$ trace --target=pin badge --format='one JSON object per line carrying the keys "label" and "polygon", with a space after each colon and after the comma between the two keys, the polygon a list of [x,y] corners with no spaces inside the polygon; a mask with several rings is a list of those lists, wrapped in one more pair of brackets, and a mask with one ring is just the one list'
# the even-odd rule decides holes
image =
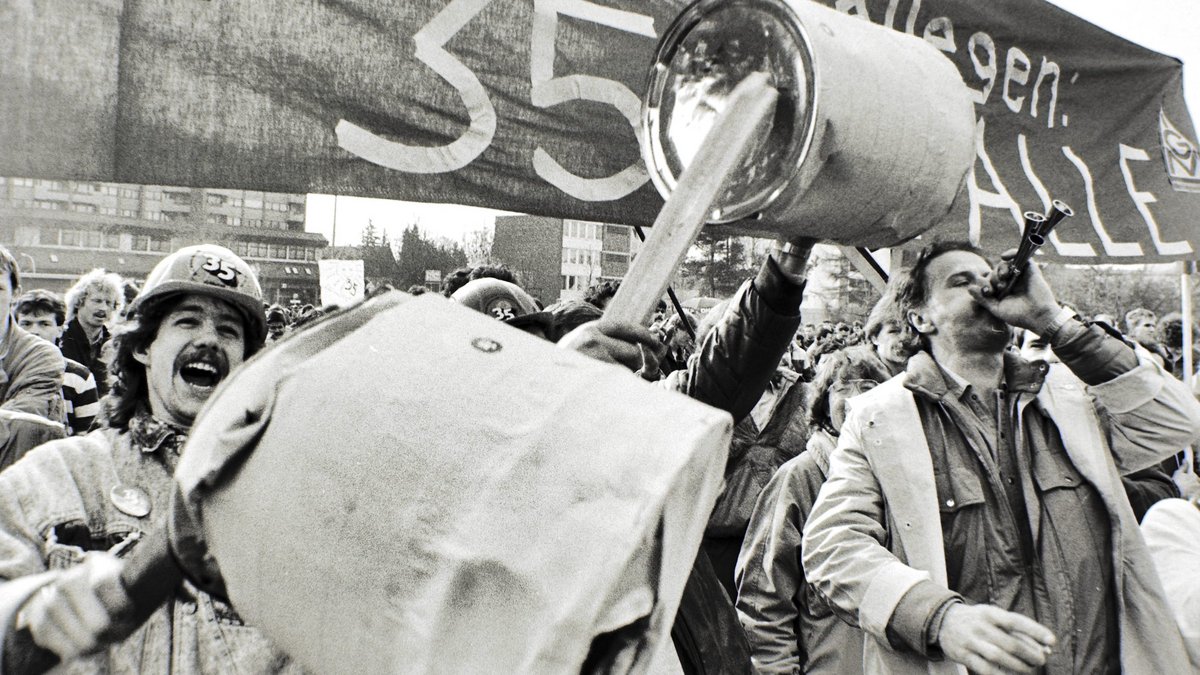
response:
{"label": "pin badge", "polygon": [[149,496],[141,488],[118,485],[110,489],[110,499],[117,509],[128,515],[139,518],[145,517],[151,511],[151,504]]}

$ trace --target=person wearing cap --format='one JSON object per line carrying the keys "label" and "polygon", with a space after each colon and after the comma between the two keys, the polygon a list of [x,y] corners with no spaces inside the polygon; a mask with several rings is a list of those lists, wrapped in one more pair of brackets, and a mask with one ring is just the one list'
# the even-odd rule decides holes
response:
{"label": "person wearing cap", "polygon": [[166,257],[153,269],[114,338],[113,388],[103,427],[85,436],[55,441],[36,448],[0,475],[0,578],[8,580],[0,586],[0,672],[43,672],[59,657],[70,672],[170,673],[175,672],[281,672],[295,667],[259,631],[245,626],[231,606],[184,581],[140,627],[127,620],[132,601],[119,578],[124,562],[117,557],[147,532],[160,531],[167,519],[173,471],[194,419],[215,389],[239,365],[262,348],[266,331],[260,284],[247,264],[227,249],[209,244],[184,248]]}
{"label": "person wearing cap", "polygon": [[271,305],[266,311],[266,325],[267,333],[266,344],[269,345],[275,343],[284,336],[287,329],[287,313],[280,305]]}

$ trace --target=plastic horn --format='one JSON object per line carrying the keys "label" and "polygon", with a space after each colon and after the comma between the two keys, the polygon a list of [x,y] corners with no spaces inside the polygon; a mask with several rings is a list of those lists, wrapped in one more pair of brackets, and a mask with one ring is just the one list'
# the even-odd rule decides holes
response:
{"label": "plastic horn", "polygon": [[1047,216],[1045,221],[1039,227],[1037,233],[1043,237],[1048,236],[1055,226],[1064,219],[1074,215],[1073,210],[1065,203],[1060,200],[1053,200],[1051,210]]}
{"label": "plastic horn", "polygon": [[1045,242],[1044,236],[1040,232],[1047,218],[1040,213],[1029,211],[1024,214],[1026,219],[1024,224],[1023,235],[1016,254],[1008,263],[1009,276],[1006,281],[994,287],[994,298],[999,299],[1005,297],[1011,290],[1016,281],[1021,275],[1034,254]]}

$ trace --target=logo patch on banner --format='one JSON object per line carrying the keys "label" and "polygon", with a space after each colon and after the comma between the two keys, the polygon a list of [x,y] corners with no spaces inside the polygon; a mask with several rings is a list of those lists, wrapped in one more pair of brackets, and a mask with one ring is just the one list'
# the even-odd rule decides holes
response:
{"label": "logo patch on banner", "polygon": [[1160,131],[1165,164],[1170,182],[1177,191],[1200,192],[1200,156],[1195,145],[1169,121],[1160,108]]}

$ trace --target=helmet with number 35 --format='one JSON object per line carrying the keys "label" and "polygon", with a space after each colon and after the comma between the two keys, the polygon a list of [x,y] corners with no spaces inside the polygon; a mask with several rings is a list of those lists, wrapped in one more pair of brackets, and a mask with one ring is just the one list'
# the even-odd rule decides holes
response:
{"label": "helmet with number 35", "polygon": [[208,243],[182,248],[161,260],[149,274],[140,292],[134,299],[130,309],[131,314],[147,305],[178,294],[193,293],[211,296],[228,302],[245,315],[249,337],[260,344],[266,336],[266,324],[260,284],[254,272],[246,262],[226,248]]}

